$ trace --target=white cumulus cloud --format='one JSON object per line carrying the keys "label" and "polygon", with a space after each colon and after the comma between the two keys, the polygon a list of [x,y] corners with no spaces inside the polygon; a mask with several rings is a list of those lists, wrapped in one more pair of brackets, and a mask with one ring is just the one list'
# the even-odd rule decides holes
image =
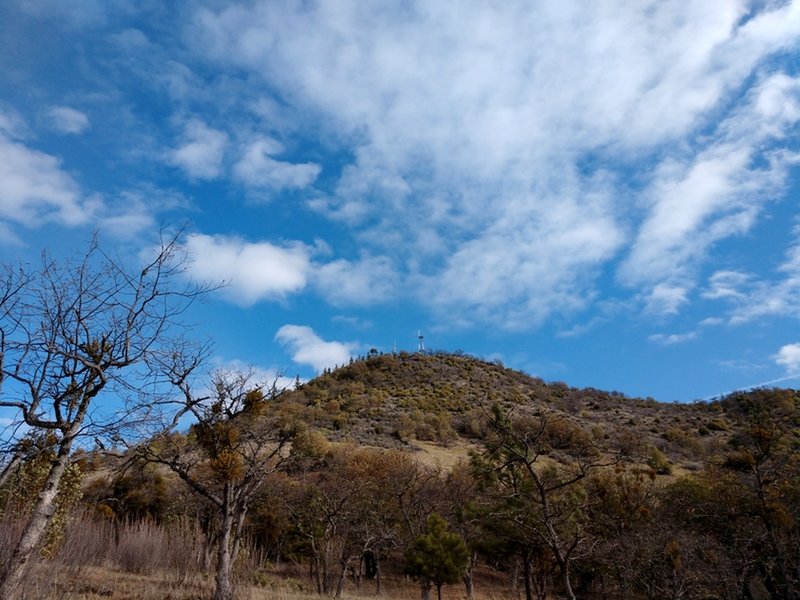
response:
{"label": "white cumulus cloud", "polygon": [[191,260],[190,274],[198,280],[227,284],[220,292],[233,302],[243,306],[249,306],[261,300],[279,299],[303,289],[306,285],[311,267],[308,248],[299,244],[279,246],[266,242],[250,242],[234,237],[193,234],[187,236],[186,246]]}
{"label": "white cumulus cloud", "polygon": [[281,327],[275,335],[276,340],[287,346],[294,362],[311,366],[318,372],[330,367],[346,364],[353,354],[356,345],[334,341],[325,341],[316,334],[311,327],[288,324]]}
{"label": "white cumulus cloud", "polygon": [[800,343],[794,343],[785,345],[779,349],[778,353],[774,357],[776,363],[784,368],[788,374],[800,374]]}

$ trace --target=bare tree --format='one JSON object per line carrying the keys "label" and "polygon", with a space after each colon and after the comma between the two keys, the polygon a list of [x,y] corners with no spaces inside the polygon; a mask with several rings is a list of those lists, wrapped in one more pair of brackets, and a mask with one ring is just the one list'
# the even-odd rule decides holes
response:
{"label": "bare tree", "polygon": [[[76,440],[83,436],[111,436],[122,429],[135,408],[124,399],[141,400],[158,386],[149,362],[169,346],[183,328],[179,318],[204,289],[179,278],[187,264],[177,236],[163,241],[144,268],[128,269],[122,261],[102,253],[95,240],[77,262],[58,262],[44,253],[39,270],[6,267],[0,294],[0,381],[3,385],[0,407],[17,409],[20,423],[35,430],[48,431],[55,439],[55,453],[44,484],[0,584],[0,598],[13,598],[24,575],[27,562],[39,544],[53,515],[58,485],[68,465]],[[184,352],[190,347],[184,343],[179,349]]]}
{"label": "bare tree", "polygon": [[[241,548],[245,518],[252,501],[267,479],[280,465],[285,457],[284,449],[293,432],[292,424],[281,417],[273,414],[270,401],[277,395],[276,383],[256,382],[251,373],[233,370],[219,371],[212,376],[211,385],[196,394],[188,376],[192,370],[180,361],[166,364],[166,372],[181,394],[171,423],[150,441],[136,448],[135,458],[166,466],[185,482],[191,490],[214,507],[217,518],[210,536],[217,554],[215,600],[230,600],[233,596],[232,568]],[[185,436],[172,430],[184,415],[191,416],[193,423]]]}

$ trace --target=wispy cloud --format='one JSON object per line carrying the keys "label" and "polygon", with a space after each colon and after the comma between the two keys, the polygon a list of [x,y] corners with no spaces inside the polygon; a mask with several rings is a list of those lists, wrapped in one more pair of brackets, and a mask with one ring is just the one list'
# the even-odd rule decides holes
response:
{"label": "wispy cloud", "polygon": [[224,132],[214,129],[197,119],[192,119],[186,123],[178,147],[171,151],[168,157],[171,164],[181,168],[192,178],[201,179],[212,179],[218,177],[222,172],[222,163],[226,147],[228,143],[228,135]]}
{"label": "wispy cloud", "polygon": [[699,336],[697,331],[690,332],[679,334],[666,334],[660,333],[649,336],[649,340],[656,343],[667,346],[685,343],[694,340]]}
{"label": "wispy cloud", "polygon": [[800,318],[800,227],[796,227],[794,243],[786,250],[784,259],[771,273],[766,270],[758,277],[747,274],[723,272],[712,275],[709,284],[709,297],[725,301],[728,305],[727,320],[734,325],[741,325],[759,319],[770,317],[787,317]]}
{"label": "wispy cloud", "polygon": [[125,12],[127,3],[113,2],[108,2],[101,0],[15,0],[22,10],[32,16],[57,20],[62,24],[71,29],[81,30],[92,29],[106,24],[113,12]]}
{"label": "wispy cloud", "polygon": [[670,157],[660,163],[644,196],[652,204],[620,273],[629,284],[653,282],[660,284],[695,280],[698,266],[705,262],[709,249],[718,241],[751,230],[765,202],[779,195],[794,159],[791,154],[764,151],[764,147],[773,147],[766,142],[786,137],[800,117],[797,102],[797,82],[781,74],[765,78],[750,92],[747,103],[720,124],[716,135],[689,159]]}
{"label": "wispy cloud", "polygon": [[83,197],[79,186],[72,176],[63,169],[58,158],[31,148],[0,133],[0,217],[32,228],[47,222],[56,222],[70,226],[87,223],[102,204],[97,197]]}
{"label": "wispy cloud", "polygon": [[724,299],[731,300],[741,299],[744,295],[742,290],[753,277],[749,274],[736,271],[724,270],[713,273],[709,279],[707,287],[701,294],[705,299],[718,300]]}
{"label": "wispy cloud", "polygon": [[65,106],[53,106],[46,113],[52,127],[57,131],[64,134],[80,134],[87,130],[90,126],[90,122],[88,116],[84,113],[76,109]]}
{"label": "wispy cloud", "polygon": [[644,297],[645,307],[646,312],[659,315],[670,315],[678,313],[682,306],[688,302],[688,295],[689,291],[686,287],[676,284],[659,283],[652,288]]}
{"label": "wispy cloud", "polygon": [[310,185],[315,181],[321,170],[321,166],[314,163],[293,163],[274,159],[273,156],[283,153],[284,149],[282,145],[274,140],[267,138],[254,141],[247,146],[242,156],[233,169],[234,176],[245,185],[258,188],[267,188],[277,190],[299,188],[304,188]]}
{"label": "wispy cloud", "polygon": [[[298,109],[322,122],[353,158],[328,193],[313,200],[314,209],[349,224],[375,257],[391,254],[409,275],[431,283],[422,297],[447,315],[457,305],[465,319],[495,320],[510,328],[530,328],[555,313],[572,313],[592,302],[599,270],[624,254],[619,281],[646,295],[657,295],[658,284],[691,289],[715,242],[751,229],[763,205],[784,183],[787,161],[777,153],[764,153],[765,141],[785,138],[795,119],[790,99],[795,89],[785,75],[764,76],[758,66],[773,53],[796,46],[800,33],[797,5],[773,6],[748,14],[740,2],[732,0],[710,4],[669,1],[646,7],[628,3],[538,6],[534,11],[524,2],[469,6],[448,2],[367,6],[352,1],[312,6],[275,2],[197,11],[184,39],[212,62],[235,65],[274,87]],[[621,187],[613,172],[633,166],[641,170],[643,187]],[[725,107],[754,74],[756,83],[743,109]],[[265,174],[276,168],[267,152],[257,148],[251,162],[265,161]],[[312,173],[286,165],[286,171],[305,183]],[[664,145],[682,140],[681,152],[662,153]],[[663,310],[675,313],[683,306],[673,302]],[[721,115],[722,124],[699,136]]]}

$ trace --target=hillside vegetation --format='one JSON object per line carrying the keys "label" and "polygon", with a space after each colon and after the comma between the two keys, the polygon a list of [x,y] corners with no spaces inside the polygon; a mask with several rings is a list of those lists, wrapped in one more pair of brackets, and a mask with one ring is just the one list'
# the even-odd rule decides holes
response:
{"label": "hillside vegetation", "polygon": [[[423,597],[443,589],[457,597],[600,598],[797,599],[800,590],[800,392],[770,388],[734,394],[711,403],[670,404],[545,381],[466,355],[448,353],[372,355],[275,394],[254,393],[242,378],[239,397],[228,388],[189,431],[152,438],[120,454],[81,452],[72,459],[72,474],[60,488],[59,517],[53,520],[29,597],[88,597],[86,580],[108,597],[130,597],[110,583],[111,573],[159,575],[159,588],[177,597],[206,597],[213,587],[206,576],[223,560],[218,537],[226,514],[221,493],[248,495],[233,536],[227,544],[239,595],[295,594],[408,596],[412,578]],[[29,438],[23,459],[0,488],[0,566],[52,450],[46,437]],[[41,574],[66,573],[56,582]]]}
{"label": "hillside vegetation", "polygon": [[682,404],[657,402],[653,399],[629,398],[618,392],[607,392],[592,388],[573,388],[561,382],[551,383],[505,367],[500,362],[487,362],[467,355],[442,353],[422,354],[401,353],[397,355],[374,355],[326,373],[280,396],[285,410],[295,412],[332,440],[348,440],[363,444],[387,447],[407,447],[415,440],[435,442],[446,446],[483,439],[486,416],[495,403],[518,415],[544,411],[579,424],[593,435],[600,446],[634,456],[653,447],[666,454],[675,466],[692,469],[726,446],[741,415],[735,396],[717,401]]}

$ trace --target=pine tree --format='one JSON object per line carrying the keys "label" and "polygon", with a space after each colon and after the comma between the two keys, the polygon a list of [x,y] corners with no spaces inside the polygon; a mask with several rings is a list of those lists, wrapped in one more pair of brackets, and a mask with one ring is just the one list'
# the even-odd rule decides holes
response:
{"label": "pine tree", "polygon": [[422,591],[422,599],[428,600],[431,587],[436,586],[438,600],[441,600],[441,588],[443,584],[451,584],[459,582],[466,572],[469,559],[469,553],[466,542],[456,533],[447,530],[447,520],[435,513],[428,518],[426,533],[417,537],[408,548],[405,556],[406,573],[421,583]]}

